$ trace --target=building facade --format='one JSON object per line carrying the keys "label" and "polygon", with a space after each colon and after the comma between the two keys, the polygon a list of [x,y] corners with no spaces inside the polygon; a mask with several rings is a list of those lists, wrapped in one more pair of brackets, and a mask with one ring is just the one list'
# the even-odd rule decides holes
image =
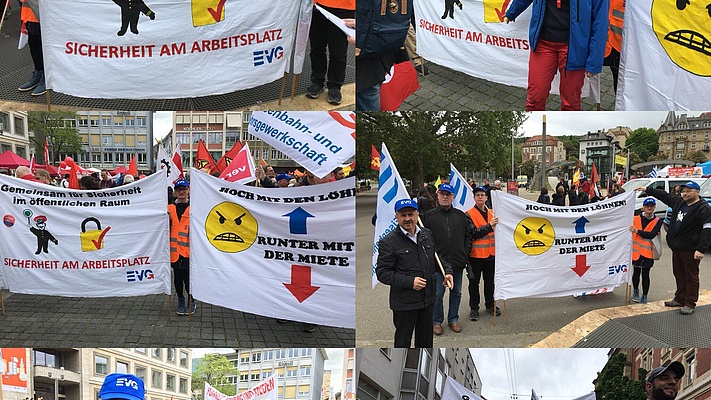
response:
{"label": "building facade", "polygon": [[[98,394],[106,376],[113,373],[123,373],[134,374],[144,381],[146,392],[146,400],[191,400],[191,368],[192,350],[185,348],[145,348],[123,349],[87,348],[35,348],[26,350],[26,373],[27,380],[25,392],[11,391],[2,392],[4,400],[21,400],[27,397],[35,399],[42,397],[46,400],[98,400]],[[23,367],[19,366],[14,371],[20,371]],[[6,358],[5,351],[2,359]]]}
{"label": "building facade", "polygon": [[670,111],[665,120],[658,129],[659,141],[659,146],[658,153],[668,159],[678,160],[687,159],[688,154],[700,151],[704,153],[707,161],[709,157],[711,138],[711,112],[705,112],[696,117],[685,114],[676,115],[675,111]]}
{"label": "building facade", "polygon": [[28,131],[28,121],[27,112],[23,111],[0,111],[0,153],[10,150],[23,158],[30,159],[32,153],[31,148]]}
{"label": "building facade", "polygon": [[346,400],[355,400],[355,353],[355,349],[344,349],[343,371],[342,391],[341,399]]}
{"label": "building facade", "polygon": [[644,368],[647,372],[658,366],[666,364],[673,361],[677,361],[683,364],[685,369],[685,374],[681,381],[680,390],[675,400],[705,400],[711,397],[711,349],[707,348],[654,348],[650,349],[631,349],[631,357],[632,366],[629,377],[636,380],[645,380],[645,376],[638,376],[638,368]]}
{"label": "building facade", "polygon": [[[543,145],[542,134],[528,138],[522,146],[522,163],[532,159],[542,162],[543,158]],[[566,160],[566,151],[563,142],[555,136],[547,135],[546,140],[546,160],[547,165],[551,165],[554,162]]]}
{"label": "building facade", "polygon": [[440,400],[447,376],[452,378],[476,394],[481,396],[482,384],[470,352],[466,348],[456,349],[443,348],[431,349],[365,348],[357,350],[358,367],[356,372],[357,378],[357,400]]}
{"label": "building facade", "polygon": [[235,385],[238,393],[253,387],[263,380],[276,373],[279,399],[317,400],[321,398],[324,370],[324,363],[328,358],[325,350],[317,348],[294,348],[286,349],[264,348],[262,349],[236,349],[235,353],[224,354],[226,358],[231,361],[238,371],[238,375],[226,377],[228,382]]}

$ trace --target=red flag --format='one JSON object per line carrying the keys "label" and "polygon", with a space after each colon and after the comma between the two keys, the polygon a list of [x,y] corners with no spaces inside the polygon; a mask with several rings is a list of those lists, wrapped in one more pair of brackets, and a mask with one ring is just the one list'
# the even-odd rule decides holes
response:
{"label": "red flag", "polygon": [[597,188],[597,184],[599,181],[599,177],[594,162],[592,163],[591,176],[591,183],[588,195],[590,199],[596,197],[599,199],[601,198],[600,194]]}
{"label": "red flag", "polygon": [[31,158],[29,167],[31,172],[34,173],[35,167],[35,158],[34,153]]}
{"label": "red flag", "polygon": [[45,138],[44,143],[44,164],[47,165],[51,165],[49,158],[47,141]]}
{"label": "red flag", "polygon": [[380,170],[380,154],[374,146],[375,145],[371,145],[371,169],[378,171]]}
{"label": "red flag", "polygon": [[175,148],[175,150],[172,157],[172,160],[176,167],[178,168],[180,177],[182,180],[183,174],[182,157],[181,146],[179,143]]}
{"label": "red flag", "polygon": [[131,160],[127,172],[126,170],[126,174],[131,175],[135,177],[138,175],[137,167],[137,163],[135,155],[133,155]]}
{"label": "red flag", "polygon": [[409,60],[401,63],[393,65],[385,81],[382,85],[380,94],[381,98],[381,111],[396,111],[407,97],[420,88],[416,72]]}
{"label": "red flag", "polygon": [[196,155],[195,164],[196,168],[201,170],[212,171],[216,169],[216,164],[213,158],[207,149],[203,141],[200,138]]}
{"label": "red flag", "polygon": [[77,176],[79,172],[76,163],[72,163],[71,168],[69,174],[69,188],[72,189],[79,189],[79,183],[78,178]]}
{"label": "red flag", "polygon": [[253,159],[252,159],[248,144],[246,143],[227,167],[222,172],[219,178],[234,182],[246,183],[255,179],[255,168]]}
{"label": "red flag", "polygon": [[229,166],[232,161],[240,151],[242,149],[242,145],[240,141],[237,141],[230,150],[223,155],[217,163],[217,168],[211,171],[211,173],[216,171],[221,173]]}

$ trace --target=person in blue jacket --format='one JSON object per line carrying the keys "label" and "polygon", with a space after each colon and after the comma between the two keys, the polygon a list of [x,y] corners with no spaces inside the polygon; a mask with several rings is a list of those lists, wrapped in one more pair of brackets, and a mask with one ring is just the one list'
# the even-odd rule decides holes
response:
{"label": "person in blue jacket", "polygon": [[556,71],[560,71],[560,80],[561,110],[580,110],[582,88],[585,76],[591,77],[601,72],[607,38],[609,22],[609,0],[512,0],[505,16],[505,22],[513,21],[533,3],[529,37],[531,52],[530,56],[526,106],[526,111],[545,110],[546,103]]}

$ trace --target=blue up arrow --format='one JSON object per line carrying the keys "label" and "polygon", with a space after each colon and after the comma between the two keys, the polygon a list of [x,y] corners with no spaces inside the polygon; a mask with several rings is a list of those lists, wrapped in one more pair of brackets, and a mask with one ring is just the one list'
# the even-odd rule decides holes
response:
{"label": "blue up arrow", "polygon": [[575,227],[575,232],[578,233],[585,233],[585,224],[589,222],[584,216],[581,216],[581,217],[574,221]]}
{"label": "blue up arrow", "polygon": [[311,217],[315,217],[309,213],[302,208],[298,207],[289,213],[282,215],[289,217],[289,226],[291,234],[307,234],[307,228],[306,226],[307,218]]}

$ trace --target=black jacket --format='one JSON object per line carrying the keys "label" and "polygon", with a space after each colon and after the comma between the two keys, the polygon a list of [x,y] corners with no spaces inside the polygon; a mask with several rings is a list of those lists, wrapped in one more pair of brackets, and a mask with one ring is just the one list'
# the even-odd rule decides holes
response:
{"label": "black jacket", "polygon": [[470,218],[462,211],[452,207],[446,210],[439,205],[438,206],[426,212],[422,218],[424,226],[432,232],[435,244],[435,249],[441,259],[445,259],[454,269],[465,269],[467,264],[472,245],[472,235],[473,225]]}
{"label": "black jacket", "polygon": [[[378,242],[379,252],[376,269],[376,274],[379,281],[390,286],[390,308],[394,311],[409,311],[428,307],[434,303],[436,295],[435,271],[439,270],[434,257],[434,243],[431,232],[426,228],[421,228],[417,238],[419,242],[416,244],[403,233],[401,229],[397,227]],[[420,277],[426,279],[427,283],[425,287],[418,291],[413,289],[414,277]],[[452,270],[447,261],[441,260],[446,274],[451,274]]]}
{"label": "black jacket", "polygon": [[660,189],[647,188],[646,193],[649,195],[657,198],[668,205],[672,208],[672,214],[670,220],[670,225],[666,236],[667,242],[671,250],[696,250],[701,252],[705,252],[711,244],[711,229],[704,229],[702,225],[711,223],[711,208],[703,198],[693,204],[681,222],[676,221],[681,207],[685,202],[682,196],[672,195]]}

